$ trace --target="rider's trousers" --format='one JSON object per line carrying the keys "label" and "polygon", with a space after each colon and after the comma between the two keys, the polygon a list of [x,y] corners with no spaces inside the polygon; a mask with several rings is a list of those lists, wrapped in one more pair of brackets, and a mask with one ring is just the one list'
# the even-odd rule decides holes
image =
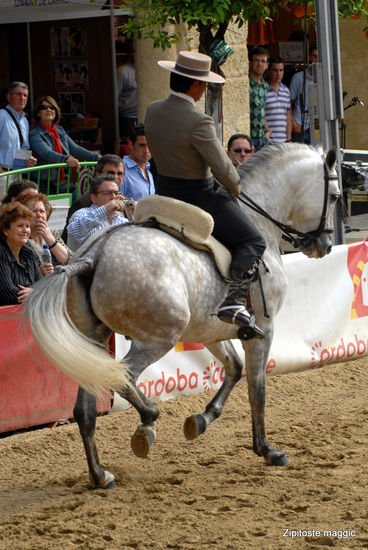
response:
{"label": "rider's trousers", "polygon": [[214,180],[189,180],[159,176],[156,185],[156,194],[167,196],[190,203],[201,208],[211,214],[214,220],[213,236],[229,249],[232,255],[231,269],[240,270],[246,272],[251,269],[254,263],[262,257],[266,244],[263,238],[247,217],[233,197],[223,188],[219,191],[214,191]]}

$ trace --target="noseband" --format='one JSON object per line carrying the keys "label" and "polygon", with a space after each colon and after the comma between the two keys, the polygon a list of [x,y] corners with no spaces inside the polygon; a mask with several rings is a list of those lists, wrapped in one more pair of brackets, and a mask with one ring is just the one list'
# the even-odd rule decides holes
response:
{"label": "noseband", "polygon": [[306,247],[312,241],[317,240],[322,233],[332,233],[333,229],[326,228],[328,197],[329,183],[333,180],[338,180],[338,176],[329,174],[326,164],[324,162],[324,199],[320,222],[318,227],[315,231],[307,232],[302,232],[283,223],[275,219],[270,215],[252,199],[248,195],[242,191],[240,195],[237,199],[272,222],[281,229],[283,239],[293,244],[294,247],[300,249]]}

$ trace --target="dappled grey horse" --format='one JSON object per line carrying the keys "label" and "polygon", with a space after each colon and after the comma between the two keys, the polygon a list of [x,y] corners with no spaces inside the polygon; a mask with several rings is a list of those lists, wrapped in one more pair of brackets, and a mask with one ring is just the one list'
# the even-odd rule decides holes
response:
{"label": "dappled grey horse", "polygon": [[[157,228],[126,224],[102,236],[92,237],[75,255],[70,265],[60,267],[60,272],[44,278],[36,286],[27,304],[26,312],[34,337],[47,357],[62,371],[78,381],[80,386],[74,412],[84,444],[91,477],[96,486],[107,488],[114,485],[114,476],[100,465],[95,443],[96,405],[96,386],[102,386],[116,391],[136,408],[142,421],[132,438],[132,448],[137,456],[146,457],[156,436],[156,423],[159,413],[158,409],[135,385],[136,379],[147,366],[160,359],[179,341],[202,342],[225,367],[225,381],[203,412],[191,416],[185,421],[184,432],[187,439],[194,439],[206,430],[211,422],[219,416],[232,389],[241,376],[243,365],[231,341],[237,337],[237,327],[221,322],[214,314],[227,293],[228,285],[215,266],[212,257],[206,252],[192,248]],[[273,447],[267,441],[264,420],[265,396],[265,368],[273,336],[273,321],[284,299],[287,283],[279,248],[283,233],[308,257],[319,258],[331,251],[333,208],[340,195],[335,169],[336,154],[331,149],[324,160],[316,150],[302,144],[281,144],[264,148],[239,167],[242,189],[240,206],[258,228],[267,242],[264,263],[260,268],[263,290],[269,317],[264,316],[264,301],[257,281],[251,288],[251,300],[257,316],[257,322],[265,334],[265,338],[242,341],[246,359],[246,374],[252,418],[254,452],[271,465],[285,465],[289,460],[284,452]],[[103,350],[112,330],[131,338],[131,349],[120,364]]]}

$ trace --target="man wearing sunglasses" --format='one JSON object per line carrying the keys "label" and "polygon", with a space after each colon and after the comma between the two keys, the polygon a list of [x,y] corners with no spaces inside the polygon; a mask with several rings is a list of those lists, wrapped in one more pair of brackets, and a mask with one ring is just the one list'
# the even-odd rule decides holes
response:
{"label": "man wearing sunglasses", "polygon": [[236,166],[242,163],[251,157],[254,152],[254,150],[252,146],[250,137],[247,134],[233,134],[228,141],[227,148],[227,153],[228,157],[232,160],[234,165]]}
{"label": "man wearing sunglasses", "polygon": [[25,83],[16,81],[11,83],[8,90],[7,98],[8,104],[5,109],[0,109],[0,172],[7,171],[18,168],[35,166],[37,161],[31,154],[29,142],[29,125],[24,110],[28,100],[28,87]]}

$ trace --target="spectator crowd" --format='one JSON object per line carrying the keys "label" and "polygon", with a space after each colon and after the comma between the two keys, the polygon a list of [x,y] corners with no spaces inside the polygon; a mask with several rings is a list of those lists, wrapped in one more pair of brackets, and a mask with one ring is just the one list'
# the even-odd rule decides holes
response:
{"label": "spectator crowd", "polygon": [[[53,272],[56,265],[67,263],[74,253],[91,235],[108,226],[134,221],[134,207],[142,197],[156,193],[175,197],[200,206],[210,212],[215,220],[214,234],[234,253],[235,232],[239,242],[246,235],[241,255],[248,260],[239,260],[235,271],[237,282],[254,278],[264,249],[263,239],[238,214],[232,198],[218,197],[207,182],[214,176],[234,195],[238,187],[238,176],[235,169],[261,148],[275,142],[300,141],[309,142],[308,97],[304,83],[312,78],[310,68],[304,73],[295,73],[288,88],[283,82],[285,63],[282,57],[270,57],[264,47],[254,47],[249,56],[250,133],[236,133],[231,136],[224,151],[214,132],[210,117],[200,115],[194,104],[200,99],[208,82],[224,82],[208,70],[196,71],[206,56],[183,54],[180,63],[187,64],[186,73],[181,73],[179,61],[173,67],[167,62],[159,62],[160,66],[170,71],[171,95],[161,104],[156,102],[148,107],[145,124],[137,124],[135,109],[121,109],[120,123],[126,130],[129,153],[122,158],[113,154],[101,155],[77,145],[61,125],[61,108],[52,96],[44,95],[35,102],[33,121],[29,123],[25,111],[29,92],[27,84],[18,81],[10,84],[7,96],[8,105],[0,111],[0,173],[17,169],[65,162],[71,168],[80,169],[80,161],[98,161],[88,191],[80,197],[73,196],[74,200],[70,208],[62,235],[50,229],[48,223],[53,210],[46,194],[65,191],[66,180],[63,168],[53,168],[50,175],[43,169],[38,184],[26,179],[12,181],[2,202],[0,213],[0,305],[23,303],[35,282]],[[229,299],[222,308],[221,320],[232,323],[239,313],[239,326],[247,322],[245,311],[229,314]],[[42,252],[45,245],[51,251],[51,262],[42,262]],[[317,47],[312,45],[309,52],[311,62],[317,61]],[[231,232],[227,228],[229,213],[239,224],[230,224]],[[127,68],[121,71],[121,87],[126,78]],[[134,81],[133,68],[129,66],[129,83]]]}
{"label": "spectator crowd", "polygon": [[310,143],[308,92],[308,84],[313,82],[311,64],[318,61],[318,53],[316,44],[312,44],[309,48],[309,64],[304,71],[297,72],[292,76],[289,88],[283,83],[285,67],[285,60],[280,57],[269,57],[267,49],[260,47],[256,47],[250,52],[249,61],[250,115],[250,134],[253,146],[257,150],[270,143],[292,141]]}

